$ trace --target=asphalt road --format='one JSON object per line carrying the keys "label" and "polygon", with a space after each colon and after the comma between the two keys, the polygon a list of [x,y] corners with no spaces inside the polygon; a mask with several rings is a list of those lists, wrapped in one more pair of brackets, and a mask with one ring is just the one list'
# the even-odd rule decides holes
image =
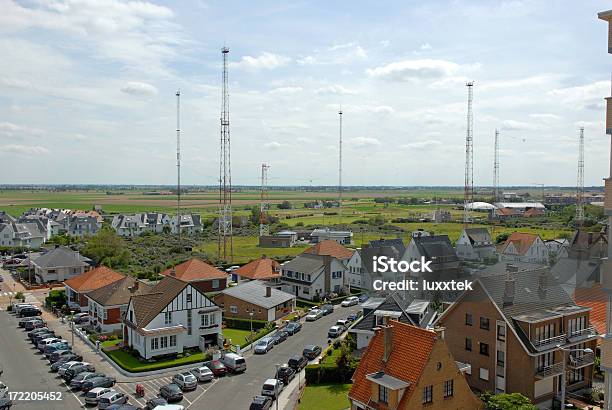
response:
{"label": "asphalt road", "polygon": [[45,360],[27,339],[27,334],[21,329],[17,327],[17,318],[3,310],[0,314],[0,363],[3,368],[3,373],[0,379],[7,384],[10,392],[61,392],[61,400],[55,401],[46,400],[32,401],[25,401],[13,400],[14,405],[11,409],[41,409],[56,410],[77,409],[81,408],[81,404],[64,384],[62,379],[56,378],[56,374],[50,372]]}

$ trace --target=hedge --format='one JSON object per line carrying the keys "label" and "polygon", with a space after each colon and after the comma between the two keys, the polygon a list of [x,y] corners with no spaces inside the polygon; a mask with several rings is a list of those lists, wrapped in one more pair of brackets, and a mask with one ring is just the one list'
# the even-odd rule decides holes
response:
{"label": "hedge", "polygon": [[258,330],[264,328],[268,323],[267,321],[255,320],[236,318],[224,318],[224,320],[226,327],[235,329],[246,330],[251,330],[251,323],[254,330]]}
{"label": "hedge", "polygon": [[307,384],[336,383],[346,383],[351,381],[351,378],[356,368],[352,366],[348,368],[341,369],[335,364],[311,364],[306,366],[305,371],[305,375]]}

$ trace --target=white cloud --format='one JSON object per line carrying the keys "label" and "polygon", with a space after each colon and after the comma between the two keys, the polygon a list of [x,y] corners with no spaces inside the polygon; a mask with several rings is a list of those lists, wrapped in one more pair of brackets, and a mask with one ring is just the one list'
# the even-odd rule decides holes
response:
{"label": "white cloud", "polygon": [[245,56],[241,57],[240,61],[236,62],[229,62],[230,67],[242,68],[247,69],[274,69],[283,66],[287,64],[291,61],[291,58],[284,56],[267,52],[263,52],[262,54],[256,57],[250,56]]}
{"label": "white cloud", "polygon": [[432,48],[432,46],[428,43],[423,43],[425,44],[421,44],[420,49],[421,50],[423,51],[427,50],[431,50]]}
{"label": "white cloud", "polygon": [[549,113],[535,113],[533,114],[529,114],[529,117],[547,122],[549,122],[561,120],[561,117],[555,114]]}
{"label": "white cloud", "polygon": [[146,83],[138,82],[127,82],[121,89],[122,92],[128,94],[138,96],[150,96],[155,95],[159,92],[154,86]]}
{"label": "white cloud", "polygon": [[516,79],[507,80],[489,81],[490,82],[483,81],[478,88],[482,90],[490,90],[504,88],[512,88],[540,86],[548,85],[558,80],[561,76],[554,74],[542,74],[544,75],[539,75]]}
{"label": "white cloud", "polygon": [[419,141],[401,145],[403,146],[401,147],[405,149],[418,150],[425,150],[432,149],[438,147],[442,145],[442,142],[438,140],[427,140],[425,141]]}
{"label": "white cloud", "polygon": [[521,131],[536,130],[541,127],[532,123],[523,122],[514,120],[505,120],[501,122],[501,129],[509,131]]}
{"label": "white cloud", "polygon": [[32,84],[27,80],[16,78],[0,78],[0,83],[8,87],[20,89],[30,89],[32,88]]}
{"label": "white cloud", "polygon": [[438,80],[452,76],[460,70],[460,65],[450,61],[445,60],[427,59],[419,59],[417,60],[407,60],[396,62],[366,70],[366,74],[374,78],[380,78],[395,81],[410,81],[433,80]]}
{"label": "white cloud", "polygon": [[35,146],[15,144],[9,144],[7,145],[0,146],[0,152],[10,153],[24,155],[44,155],[49,154],[49,150],[42,146]]}
{"label": "white cloud", "polygon": [[381,142],[376,138],[370,137],[356,137],[348,140],[349,145],[350,145],[356,148],[380,146]]}
{"label": "white cloud", "polygon": [[[391,114],[396,111],[391,107],[386,105],[356,105],[348,104],[343,106],[343,111],[346,113],[361,113],[365,112],[381,114]],[[328,105],[328,107],[334,109],[338,107],[333,105]]]}
{"label": "white cloud", "polygon": [[276,141],[271,141],[264,144],[264,148],[273,150],[281,148],[284,145]]}
{"label": "white cloud", "polygon": [[314,91],[318,94],[327,94],[348,95],[352,95],[357,94],[357,90],[349,89],[341,85],[336,84],[332,84],[334,85],[331,85],[319,88]]}
{"label": "white cloud", "polygon": [[21,139],[29,137],[39,137],[43,135],[45,131],[38,129],[20,125],[9,122],[0,122],[0,136],[6,137],[17,138]]}
{"label": "white cloud", "polygon": [[298,65],[312,65],[316,63],[318,61],[317,60],[314,56],[310,55],[306,56],[304,56],[297,59],[296,61]]}
{"label": "white cloud", "polygon": [[597,109],[603,107],[603,96],[607,96],[610,91],[610,85],[609,81],[598,81],[590,84],[550,90],[549,94],[559,98],[560,102],[574,109],[578,108]]}
{"label": "white cloud", "polygon": [[268,92],[271,94],[294,94],[299,93],[303,91],[303,88],[299,86],[288,86],[284,87],[280,87],[273,89]]}

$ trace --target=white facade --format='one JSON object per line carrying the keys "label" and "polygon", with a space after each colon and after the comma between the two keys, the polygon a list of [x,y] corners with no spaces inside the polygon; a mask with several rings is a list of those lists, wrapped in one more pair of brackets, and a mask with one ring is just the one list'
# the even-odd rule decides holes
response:
{"label": "white facade", "polygon": [[347,281],[348,285],[352,288],[363,288],[363,284],[365,283],[364,272],[360,250],[361,249],[357,249],[347,263],[346,273],[347,277]]}
{"label": "white facade", "polygon": [[536,263],[547,264],[549,261],[549,249],[539,236],[538,236],[524,253],[519,253],[519,250],[514,242],[510,242],[504,249],[502,255],[502,260],[507,261],[516,261],[530,263]]}
{"label": "white facade", "polygon": [[126,237],[133,237],[138,236],[146,232],[162,233],[166,226],[170,227],[170,218],[167,214],[161,213],[139,213],[132,215],[116,215],[113,219],[111,225],[118,235]]}
{"label": "white facade", "polygon": [[73,277],[81,274],[85,272],[85,266],[72,266],[50,267],[40,267],[35,264],[35,261],[32,262],[33,271],[35,275],[35,279],[37,283],[62,282]]}
{"label": "white facade", "polygon": [[149,323],[142,327],[137,324],[132,299],[128,307],[126,319],[135,324],[136,328],[124,324],[124,339],[127,333],[128,345],[137,350],[143,358],[148,359],[152,357],[173,353],[182,353],[184,348],[192,348],[202,346],[203,344],[219,346],[222,342],[222,313],[219,307],[188,283],[185,288]]}
{"label": "white facade", "polygon": [[349,245],[353,243],[353,233],[350,231],[333,231],[328,228],[322,229],[315,229],[311,234],[311,242],[316,243],[326,240],[333,240],[341,244],[345,245]]}
{"label": "white facade", "polygon": [[[329,273],[327,275],[324,263],[314,270],[310,271],[292,270],[282,266],[281,271],[282,290],[295,296],[302,299],[311,300],[317,297],[322,298],[327,294],[326,289],[326,276],[328,276],[329,284],[329,292],[340,293],[346,285],[345,279],[346,267],[342,262],[335,258],[331,258]],[[322,261],[324,257],[319,257]]]}
{"label": "white facade", "polygon": [[27,223],[7,223],[9,224],[0,223],[0,246],[17,247],[29,247],[33,249],[39,248],[46,242],[47,236],[46,232],[41,231],[41,226],[34,222],[29,222]]}
{"label": "white facade", "polygon": [[464,228],[456,243],[455,249],[456,247],[457,256],[461,259],[468,260],[481,261],[495,256],[496,252],[496,248],[488,232],[486,236],[472,241]]}
{"label": "white facade", "polygon": [[[195,234],[203,231],[203,227],[200,219],[200,215],[192,214],[188,214],[186,215],[181,215],[180,228],[182,233],[189,235]],[[177,217],[175,216],[170,219],[171,232],[175,234],[179,233],[178,232],[177,223]]]}

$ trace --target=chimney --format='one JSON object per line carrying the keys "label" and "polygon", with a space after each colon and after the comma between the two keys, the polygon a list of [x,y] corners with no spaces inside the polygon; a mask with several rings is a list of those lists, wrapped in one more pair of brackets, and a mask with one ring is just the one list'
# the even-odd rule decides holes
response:
{"label": "chimney", "polygon": [[515,283],[514,272],[511,270],[507,270],[507,275],[506,275],[504,292],[503,301],[503,306],[508,306],[513,304],[515,293]]}
{"label": "chimney", "polygon": [[544,268],[540,273],[538,277],[538,288],[540,292],[544,293],[546,290],[548,286],[548,277],[547,272]]}
{"label": "chimney", "polygon": [[436,326],[434,329],[434,330],[437,335],[438,339],[443,340],[444,340],[445,336],[445,327],[441,326]]}
{"label": "chimney", "polygon": [[176,276],[176,272],[174,266],[170,272],[170,275],[174,277]]}
{"label": "chimney", "polygon": [[137,291],[139,288],[139,281],[137,280],[135,280],[133,286],[132,285],[133,292]]}
{"label": "chimney", "polygon": [[383,362],[387,362],[390,357],[393,345],[392,337],[392,326],[389,325],[389,317],[385,316],[383,319],[384,326],[383,324],[384,349]]}
{"label": "chimney", "polygon": [[271,286],[266,286],[266,297],[271,297],[272,290]]}

